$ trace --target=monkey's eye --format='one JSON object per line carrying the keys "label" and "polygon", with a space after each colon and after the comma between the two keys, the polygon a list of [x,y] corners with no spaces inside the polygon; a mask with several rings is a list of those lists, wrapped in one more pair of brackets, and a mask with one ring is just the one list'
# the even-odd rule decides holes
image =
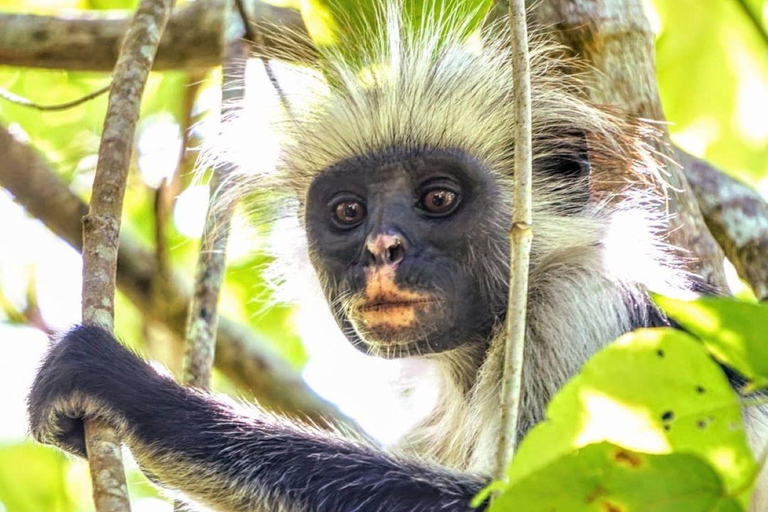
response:
{"label": "monkey's eye", "polygon": [[336,223],[343,227],[352,227],[360,223],[365,218],[366,212],[365,206],[360,201],[352,200],[345,200],[338,203],[333,207],[334,219]]}
{"label": "monkey's eye", "polygon": [[453,211],[453,209],[458,205],[458,198],[456,193],[447,189],[438,189],[440,188],[427,191],[422,197],[419,205],[429,213],[435,215],[445,215]]}

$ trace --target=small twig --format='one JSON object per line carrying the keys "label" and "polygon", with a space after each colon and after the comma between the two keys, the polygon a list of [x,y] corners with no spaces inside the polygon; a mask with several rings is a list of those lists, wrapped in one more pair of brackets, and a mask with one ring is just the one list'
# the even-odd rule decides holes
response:
{"label": "small twig", "polygon": [[529,259],[532,236],[532,148],[530,76],[525,5],[523,0],[509,0],[509,10],[513,77],[515,122],[514,131],[515,146],[514,171],[514,198],[512,222],[509,234],[510,250],[510,280],[506,326],[506,336],[504,366],[502,385],[501,429],[496,464],[495,479],[503,480],[506,468],[514,453],[517,436],[517,429],[522,381],[527,301]]}
{"label": "small twig", "polygon": [[[207,388],[210,382],[210,377],[214,359],[216,334],[218,323],[217,303],[225,274],[226,248],[234,205],[227,190],[231,183],[230,178],[231,170],[228,165],[213,169],[209,186],[210,197],[197,265],[195,281],[195,290],[190,309],[187,325],[187,348],[185,362],[185,382],[196,387]],[[242,41],[232,42],[225,55],[222,84],[222,118],[226,118],[226,111],[232,104],[232,100],[243,95],[243,88],[238,86],[245,62],[244,56],[248,55],[248,46]]]}
{"label": "small twig", "polygon": [[762,39],[765,44],[768,45],[768,31],[762,21],[754,11],[747,3],[746,0],[735,0],[738,5],[748,18]]}
{"label": "small twig", "polygon": [[[123,201],[142,95],[162,33],[170,15],[172,0],[141,0],[127,33],[115,67],[103,129],[89,211],[83,220],[83,270],[82,319],[84,324],[95,324],[111,330],[114,322],[114,305],[119,234]],[[85,423],[86,445],[90,466],[95,506],[98,512],[131,511],[122,461],[119,437],[112,426],[91,420]]]}
{"label": "small twig", "polygon": [[93,92],[74,100],[58,104],[46,105],[40,105],[26,98],[22,97],[3,89],[0,89],[0,98],[4,99],[13,103],[41,111],[57,111],[64,110],[78,106],[99,96],[109,91],[111,87],[111,83]]}

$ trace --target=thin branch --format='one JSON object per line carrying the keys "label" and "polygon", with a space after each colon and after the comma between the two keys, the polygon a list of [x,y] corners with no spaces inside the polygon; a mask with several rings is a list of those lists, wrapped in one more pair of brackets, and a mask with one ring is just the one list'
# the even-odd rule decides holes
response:
{"label": "thin branch", "polygon": [[[112,71],[123,39],[131,19],[131,14],[99,11],[76,11],[65,16],[46,16],[23,14],[0,13],[0,65],[88,71]],[[241,34],[225,33],[225,0],[201,0],[185,3],[174,10],[160,44],[152,70],[190,70],[211,68],[221,65],[221,56],[226,45]],[[263,45],[268,55],[273,48],[282,49],[287,45],[304,48],[300,55],[313,56],[314,50],[307,45],[308,39],[300,13],[292,9],[275,7],[257,0],[246,0],[258,29],[264,38]],[[286,52],[278,52],[285,58]]]}
{"label": "thin branch", "polygon": [[[247,326],[224,317],[219,320],[215,366],[234,383],[254,396],[262,406],[298,419],[309,419],[319,425],[347,424],[354,429],[354,422],[346,417],[333,405],[320,397],[309,388],[297,371]],[[87,205],[75,195],[36,150],[16,139],[4,127],[0,127],[0,185],[10,191],[23,207],[76,250],[82,250],[82,229],[80,220],[88,211]],[[177,341],[183,339],[191,293],[187,281],[173,274],[160,283],[157,279],[157,258],[127,233],[121,233],[118,252],[117,283],[120,289],[148,320],[164,326],[174,333]],[[160,305],[152,299],[154,285],[163,286],[158,292],[164,299]]]}
{"label": "thin branch", "polygon": [[[225,164],[213,169],[209,185],[210,194],[195,275],[195,288],[189,311],[186,333],[186,351],[184,361],[184,378],[185,384],[202,389],[209,389],[216,346],[216,334],[218,327],[218,302],[226,271],[226,252],[233,210],[235,206],[233,195],[228,193],[228,188],[232,186],[232,164]],[[225,119],[233,101],[244,96],[242,78],[245,74],[244,66],[247,62],[249,47],[244,41],[240,40],[232,43],[225,54],[222,75],[222,86],[221,119]],[[174,512],[184,512],[188,510],[185,504],[178,500],[174,504]]]}
{"label": "thin branch", "polygon": [[763,40],[764,44],[768,45],[768,30],[760,18],[748,4],[746,0],[734,0],[747,17],[756,30],[759,35]]}
{"label": "thin branch", "polygon": [[[115,67],[103,129],[89,212],[83,220],[83,269],[82,320],[84,324],[96,324],[112,330],[114,321],[114,304],[119,234],[123,200],[142,95],[162,33],[168,21],[172,0],[141,0],[127,33]],[[95,506],[98,512],[130,511],[130,504],[122,461],[119,439],[113,427],[103,423],[91,420],[85,423],[86,448],[89,458]]]}
{"label": "thin branch", "polygon": [[74,100],[58,104],[46,105],[41,105],[33,102],[26,98],[22,97],[3,89],[0,89],[0,98],[11,102],[20,105],[35,109],[41,111],[58,111],[73,108],[104,94],[109,91],[111,87],[111,83],[93,92]]}
{"label": "thin branch", "polygon": [[515,123],[514,128],[514,198],[512,220],[509,236],[510,248],[510,269],[504,368],[502,384],[501,428],[497,454],[495,478],[502,481],[506,468],[514,454],[517,438],[517,429],[523,373],[530,249],[533,235],[532,226],[532,137],[530,76],[526,14],[524,0],[510,0],[509,5],[510,42],[512,57]]}
{"label": "thin branch", "polygon": [[[218,324],[217,305],[226,270],[226,249],[234,204],[231,195],[225,191],[232,185],[230,167],[227,165],[213,169],[209,186],[210,197],[197,265],[195,281],[195,289],[190,309],[186,337],[187,345],[184,374],[186,383],[204,389],[209,386],[215,351],[215,341]],[[226,118],[226,111],[235,99],[243,96],[243,86],[238,86],[244,73],[244,67],[248,54],[248,45],[241,40],[231,44],[230,48],[225,55],[222,84],[222,119]]]}

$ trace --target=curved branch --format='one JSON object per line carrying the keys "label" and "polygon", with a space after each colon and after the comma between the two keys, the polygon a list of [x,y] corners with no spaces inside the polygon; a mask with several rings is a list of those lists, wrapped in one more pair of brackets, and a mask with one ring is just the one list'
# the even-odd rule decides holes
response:
{"label": "curved branch", "polygon": [[[231,164],[213,168],[209,186],[210,196],[196,269],[194,294],[190,305],[186,334],[186,351],[184,365],[184,379],[187,384],[204,389],[209,388],[216,345],[215,340],[219,322],[218,307],[219,298],[226,271],[226,252],[235,200],[225,191],[233,185]],[[248,56],[249,46],[245,41],[239,40],[232,43],[225,54],[222,76],[222,100],[221,114],[224,119],[234,100],[243,98],[244,92],[240,77],[244,76],[244,66]],[[177,504],[176,511],[184,508]]]}
{"label": "curved branch", "polygon": [[[298,372],[246,326],[222,316],[219,323],[215,364],[231,381],[245,390],[252,392],[261,405],[296,418],[307,418],[320,425],[342,422],[353,425],[335,406],[320,397],[309,388]],[[4,127],[0,127],[0,185],[10,191],[24,208],[75,249],[82,250],[82,232],[80,219],[88,213],[88,206],[72,192],[37,151],[14,138]],[[148,319],[165,326],[176,335],[177,342],[183,338],[191,293],[189,284],[177,275],[172,275],[158,283],[157,277],[157,260],[154,255],[128,234],[122,233],[118,253],[117,286]],[[159,284],[163,289],[154,292],[160,294],[164,300],[158,301],[153,298],[153,287]]]}
{"label": "curved branch", "polygon": [[755,190],[723,173],[706,162],[678,149],[676,158],[682,164],[692,190],[696,196],[708,227],[736,269],[740,277],[750,284],[757,297],[761,300],[768,300],[768,204]]}
{"label": "curved branch", "polygon": [[[57,69],[110,72],[114,67],[122,40],[130,23],[130,13],[109,13],[90,11],[81,11],[65,16],[48,16],[0,13],[0,65]],[[187,3],[174,10],[159,46],[152,70],[189,70],[214,67],[221,64],[225,40],[226,11],[223,7],[223,0],[200,0]],[[248,12],[254,13],[260,31],[264,36],[264,48],[281,48],[291,43],[306,48],[308,40],[300,13],[292,9],[274,7],[255,0],[248,0],[252,5]],[[239,34],[227,34],[230,39],[239,38]]]}

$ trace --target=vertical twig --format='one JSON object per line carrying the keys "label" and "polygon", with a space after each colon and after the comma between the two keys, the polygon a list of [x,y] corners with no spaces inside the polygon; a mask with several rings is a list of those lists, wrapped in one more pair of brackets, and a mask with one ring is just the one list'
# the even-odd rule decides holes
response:
{"label": "vertical twig", "polygon": [[[210,197],[196,270],[194,294],[190,306],[186,334],[186,348],[184,368],[184,381],[188,385],[203,389],[209,388],[214,359],[218,317],[217,305],[226,269],[226,249],[234,203],[233,198],[227,191],[232,186],[230,165],[223,165],[213,169],[209,185]],[[242,39],[230,43],[224,56],[222,75],[222,97],[221,118],[226,120],[228,108],[244,93],[242,80],[250,46]],[[186,512],[184,504],[178,501],[174,505],[175,512]]]}
{"label": "vertical twig", "polygon": [[[214,168],[209,185],[210,195],[206,218],[196,270],[195,287],[188,318],[186,336],[187,343],[184,374],[186,383],[196,387],[205,388],[209,387],[218,323],[217,303],[225,273],[226,247],[229,233],[234,202],[229,190],[232,185],[230,165],[224,165]],[[242,82],[249,46],[242,39],[230,43],[224,56],[222,75],[222,96],[221,119],[227,119],[227,110],[244,94]]]}
{"label": "vertical twig", "polygon": [[[127,33],[115,67],[99,151],[97,168],[88,215],[83,220],[83,267],[82,320],[84,324],[97,324],[111,330],[113,326],[115,288],[118,242],[123,199],[142,93],[163,31],[170,15],[171,0],[142,0]],[[119,439],[114,429],[100,422],[90,421],[85,424],[86,445],[89,459],[95,506],[98,512],[130,511],[130,505],[121,455]]]}
{"label": "vertical twig", "polygon": [[[216,334],[218,323],[217,303],[225,273],[226,249],[234,203],[228,190],[232,185],[229,165],[224,165],[213,169],[209,185],[210,197],[196,270],[195,289],[188,318],[186,335],[187,343],[184,374],[186,383],[196,387],[205,388],[209,386],[211,371],[213,365]],[[226,111],[235,99],[244,93],[240,83],[244,74],[243,67],[248,56],[248,45],[241,40],[230,43],[224,58],[222,88],[222,120],[228,116]]]}
{"label": "vertical twig", "polygon": [[512,221],[509,234],[510,250],[510,281],[508,301],[504,366],[502,386],[501,430],[497,455],[495,479],[503,480],[506,467],[513,456],[517,437],[518,413],[520,402],[526,322],[529,257],[532,238],[532,192],[531,188],[532,164],[530,78],[525,4],[523,0],[509,0],[509,10],[513,75],[515,121],[514,132],[515,145],[514,176],[514,199]]}

